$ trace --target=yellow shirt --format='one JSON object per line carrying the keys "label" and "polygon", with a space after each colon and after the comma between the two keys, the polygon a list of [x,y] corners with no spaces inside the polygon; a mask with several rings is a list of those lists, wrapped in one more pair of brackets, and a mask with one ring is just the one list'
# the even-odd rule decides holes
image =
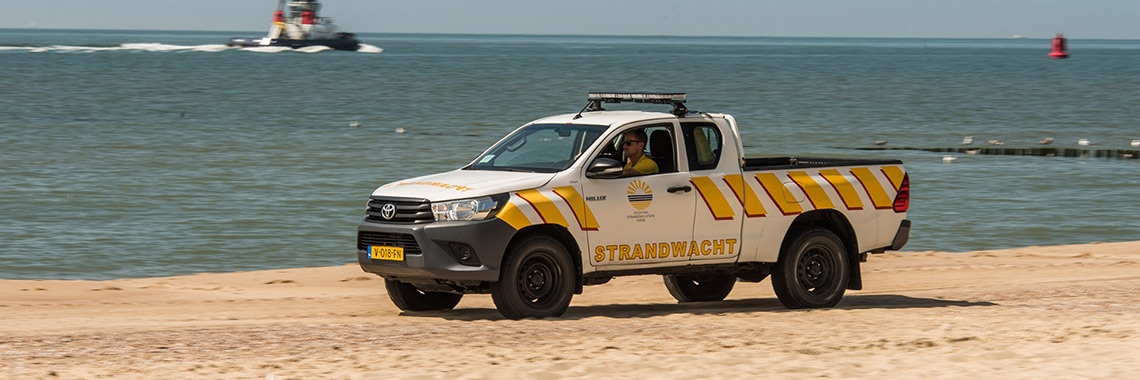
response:
{"label": "yellow shirt", "polygon": [[628,161],[624,167],[624,169],[633,169],[643,175],[658,173],[659,169],[655,161],[645,155],[642,155],[635,164]]}

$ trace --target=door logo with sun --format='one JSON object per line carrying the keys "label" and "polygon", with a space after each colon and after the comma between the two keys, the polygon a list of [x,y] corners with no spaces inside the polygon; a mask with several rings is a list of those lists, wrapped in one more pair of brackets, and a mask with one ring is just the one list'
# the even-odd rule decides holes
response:
{"label": "door logo with sun", "polygon": [[644,210],[648,208],[652,202],[653,198],[652,190],[649,185],[642,181],[638,180],[634,180],[627,186],[627,198],[633,208],[640,210]]}

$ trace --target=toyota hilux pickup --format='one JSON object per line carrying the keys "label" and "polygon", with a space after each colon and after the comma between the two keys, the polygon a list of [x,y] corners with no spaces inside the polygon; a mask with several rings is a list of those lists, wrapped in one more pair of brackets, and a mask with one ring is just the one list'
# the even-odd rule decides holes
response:
{"label": "toyota hilux pickup", "polygon": [[[778,300],[788,308],[825,308],[837,305],[847,289],[861,290],[860,264],[871,254],[901,249],[909,240],[909,177],[899,160],[832,159],[792,157],[745,158],[737,121],[730,115],[689,110],[683,93],[590,93],[582,111],[534,120],[514,130],[468,164],[455,170],[388,183],[375,190],[368,201],[366,215],[358,225],[357,256],[362,270],[384,277],[388,296],[401,311],[452,310],[465,294],[490,294],[498,311],[508,319],[559,317],[568,309],[572,298],[587,286],[606,283],[615,276],[662,274],[666,290],[680,302],[723,301],[737,283],[757,283],[769,277]],[[625,144],[645,143],[642,153],[658,167],[646,175],[627,169]],[[659,112],[603,109],[621,101],[671,109]],[[646,136],[646,141],[628,141],[630,136]]]}

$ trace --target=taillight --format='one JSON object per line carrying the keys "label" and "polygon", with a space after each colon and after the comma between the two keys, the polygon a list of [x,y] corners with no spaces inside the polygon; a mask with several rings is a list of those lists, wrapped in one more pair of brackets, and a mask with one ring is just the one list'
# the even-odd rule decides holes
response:
{"label": "taillight", "polygon": [[907,212],[909,208],[909,174],[905,174],[893,204],[893,210],[898,213]]}

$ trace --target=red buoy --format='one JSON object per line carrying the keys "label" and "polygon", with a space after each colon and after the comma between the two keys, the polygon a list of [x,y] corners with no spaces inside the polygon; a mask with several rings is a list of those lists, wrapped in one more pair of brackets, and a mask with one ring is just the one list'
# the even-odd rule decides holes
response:
{"label": "red buoy", "polygon": [[1048,56],[1054,59],[1062,59],[1070,57],[1067,51],[1067,39],[1061,34],[1057,34],[1052,40],[1052,52]]}

